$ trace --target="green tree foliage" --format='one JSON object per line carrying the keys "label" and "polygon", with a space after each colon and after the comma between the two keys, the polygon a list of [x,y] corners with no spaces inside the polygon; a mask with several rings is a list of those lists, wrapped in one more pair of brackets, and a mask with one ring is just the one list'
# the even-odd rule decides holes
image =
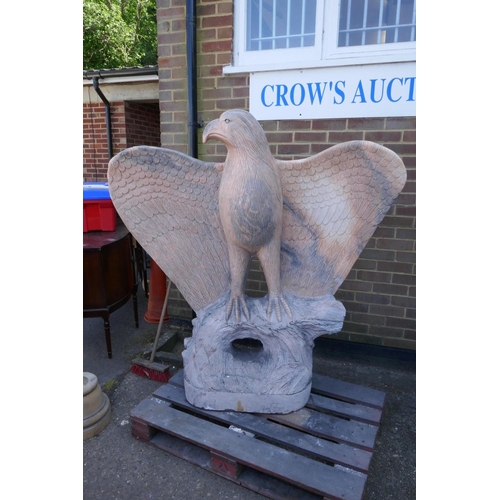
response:
{"label": "green tree foliage", "polygon": [[83,0],[83,70],[103,69],[150,65],[157,64],[157,41],[156,4],[155,0]]}

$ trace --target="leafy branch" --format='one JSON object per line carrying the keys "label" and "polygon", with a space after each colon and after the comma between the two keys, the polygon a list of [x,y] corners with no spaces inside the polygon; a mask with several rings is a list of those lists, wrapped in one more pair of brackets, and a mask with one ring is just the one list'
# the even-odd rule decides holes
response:
{"label": "leafy branch", "polygon": [[83,70],[115,68],[156,64],[157,60],[157,45],[156,4],[155,0],[83,0]]}

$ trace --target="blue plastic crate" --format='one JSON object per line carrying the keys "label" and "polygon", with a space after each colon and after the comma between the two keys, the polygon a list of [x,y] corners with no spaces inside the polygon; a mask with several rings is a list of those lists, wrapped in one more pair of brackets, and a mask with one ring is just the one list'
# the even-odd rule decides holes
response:
{"label": "blue plastic crate", "polygon": [[115,231],[117,223],[117,214],[109,194],[109,187],[107,182],[83,182],[83,232],[96,231]]}
{"label": "blue plastic crate", "polygon": [[108,182],[83,182],[83,201],[98,200],[110,200],[109,187]]}

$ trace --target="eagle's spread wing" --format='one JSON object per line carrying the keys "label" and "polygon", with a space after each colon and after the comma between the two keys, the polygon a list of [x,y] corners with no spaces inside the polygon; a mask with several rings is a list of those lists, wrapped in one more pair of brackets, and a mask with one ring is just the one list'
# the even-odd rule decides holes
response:
{"label": "eagle's spread wing", "polygon": [[229,289],[230,281],[227,246],[223,234],[218,210],[217,193],[221,175],[222,165],[202,162],[181,153],[166,149],[142,146],[127,149],[114,157],[109,163],[108,176],[111,198],[118,213],[126,226],[151,257],[176,285],[181,293],[195,311],[214,301]]}
{"label": "eagle's spread wing", "polygon": [[[406,170],[400,158],[391,150],[371,142],[354,141],[334,146],[308,159],[276,162],[280,171],[284,204],[281,261],[281,284],[284,289],[301,296],[312,297],[335,293],[378,225],[405,184]],[[221,176],[222,164],[206,163],[167,149],[139,146],[122,151],[110,161],[108,175],[111,197],[120,217],[137,240],[175,284],[193,309],[197,310],[210,304],[225,294],[230,287],[229,257],[219,215],[217,194]]]}
{"label": "eagle's spread wing", "polygon": [[281,262],[281,281],[283,288],[299,295],[312,297],[334,293],[343,281],[366,244],[406,182],[406,170],[402,161],[393,151],[368,141],[353,141],[337,145],[307,159],[288,161],[277,161],[281,174],[284,205]]}

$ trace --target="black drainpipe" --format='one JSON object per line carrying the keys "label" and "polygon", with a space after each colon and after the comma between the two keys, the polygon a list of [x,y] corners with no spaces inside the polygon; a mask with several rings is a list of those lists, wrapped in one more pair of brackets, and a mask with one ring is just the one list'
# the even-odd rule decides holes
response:
{"label": "black drainpipe", "polygon": [[198,145],[197,130],[198,126],[197,113],[197,76],[196,53],[196,16],[195,12],[196,6],[196,0],[186,0],[186,20],[187,42],[187,72],[188,94],[188,155],[194,158],[198,158]]}
{"label": "black drainpipe", "polygon": [[[186,0],[186,40],[188,93],[188,155],[194,158],[198,158],[198,145],[197,130],[198,126],[197,113],[197,75],[196,52],[196,0]],[[196,318],[196,313],[192,309],[192,319]]]}
{"label": "black drainpipe", "polygon": [[106,110],[106,123],[107,131],[108,153],[108,157],[110,161],[113,156],[112,142],[111,127],[111,117],[110,104],[109,102],[100,89],[98,81],[98,77],[92,77],[93,85],[96,92],[105,104]]}

